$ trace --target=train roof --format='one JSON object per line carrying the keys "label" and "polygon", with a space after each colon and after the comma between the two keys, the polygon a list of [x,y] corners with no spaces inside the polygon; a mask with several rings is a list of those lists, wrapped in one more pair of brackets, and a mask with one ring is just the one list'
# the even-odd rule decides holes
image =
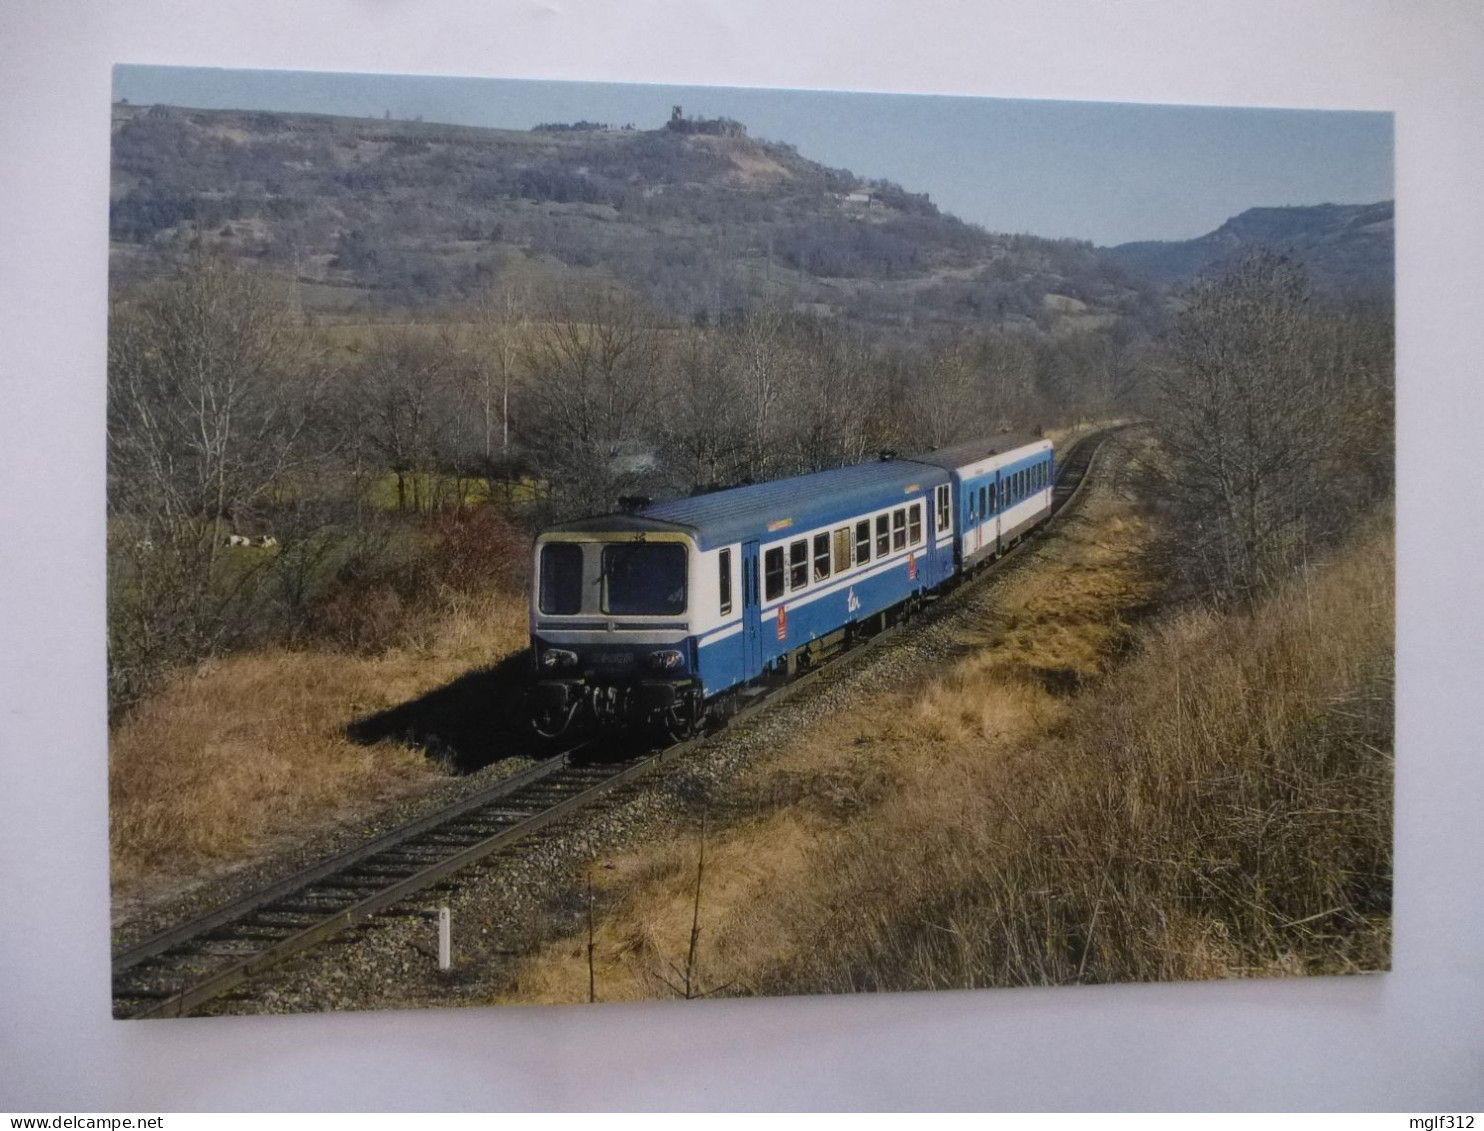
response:
{"label": "train roof", "polygon": [[656,531],[685,531],[694,537],[703,549],[777,535],[786,530],[805,531],[832,523],[848,516],[877,509],[946,481],[946,472],[969,466],[996,455],[1043,443],[1043,438],[1026,433],[1004,433],[997,436],[950,446],[922,455],[881,460],[655,503],[633,512],[595,516],[552,525],[545,533],[590,533]]}
{"label": "train roof", "polygon": [[864,511],[877,509],[947,480],[941,469],[910,460],[889,459],[654,503],[632,514],[600,516],[555,525],[548,532],[583,532],[682,529],[692,532],[703,549],[754,539],[766,539],[785,530],[806,531]]}
{"label": "train roof", "polygon": [[946,480],[939,470],[910,460],[888,459],[658,503],[642,510],[643,516],[694,528],[704,548],[776,534],[785,529],[804,531],[865,511],[879,508]]}
{"label": "train roof", "polygon": [[1006,432],[990,438],[970,441],[942,448],[926,454],[912,457],[916,461],[951,470],[970,466],[991,457],[1045,442],[1045,438],[1027,433]]}

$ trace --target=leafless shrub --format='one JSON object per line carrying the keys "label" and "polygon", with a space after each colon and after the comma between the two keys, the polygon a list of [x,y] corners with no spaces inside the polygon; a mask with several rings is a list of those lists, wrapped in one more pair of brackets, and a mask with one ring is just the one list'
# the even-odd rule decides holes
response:
{"label": "leafless shrub", "polygon": [[[1389,354],[1359,362],[1354,353],[1366,340],[1312,307],[1304,274],[1287,260],[1265,253],[1252,256],[1228,274],[1190,290],[1169,340],[1169,357],[1156,378],[1159,399],[1152,415],[1161,448],[1150,484],[1169,519],[1171,572],[1192,582],[1197,591],[1221,597],[1249,597],[1264,590],[1323,546],[1333,544],[1391,485],[1386,461],[1391,427],[1384,391],[1390,388]],[[1356,450],[1373,454],[1357,461]]]}

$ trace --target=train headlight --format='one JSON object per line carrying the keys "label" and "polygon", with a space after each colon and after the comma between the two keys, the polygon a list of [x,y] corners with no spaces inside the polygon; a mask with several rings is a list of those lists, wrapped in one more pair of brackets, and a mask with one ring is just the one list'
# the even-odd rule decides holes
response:
{"label": "train headlight", "polygon": [[684,658],[681,652],[674,650],[661,650],[651,654],[649,662],[652,667],[662,670],[671,670],[681,666]]}
{"label": "train headlight", "polygon": [[557,648],[552,648],[544,651],[541,656],[540,661],[541,667],[547,669],[555,669],[575,666],[579,660],[577,654],[571,651]]}

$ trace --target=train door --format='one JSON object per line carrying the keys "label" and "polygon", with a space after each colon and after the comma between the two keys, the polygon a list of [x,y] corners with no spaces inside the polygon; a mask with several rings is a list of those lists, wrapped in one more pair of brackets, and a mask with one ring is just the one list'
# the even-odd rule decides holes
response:
{"label": "train door", "polygon": [[987,524],[989,524],[993,503],[992,499],[987,497],[985,486],[981,484],[978,489],[978,517],[975,527],[975,553],[982,551],[984,544],[984,531]]}
{"label": "train door", "polygon": [[1006,505],[1004,472],[996,469],[990,488],[994,500],[993,505],[994,521],[991,533],[997,555],[1004,552],[1006,548],[1002,539],[1003,531],[1003,514]]}
{"label": "train door", "polygon": [[743,545],[741,561],[742,570],[743,608],[742,615],[743,623],[745,678],[750,679],[760,674],[762,667],[760,628],[761,600],[759,561],[759,542],[749,541]]}

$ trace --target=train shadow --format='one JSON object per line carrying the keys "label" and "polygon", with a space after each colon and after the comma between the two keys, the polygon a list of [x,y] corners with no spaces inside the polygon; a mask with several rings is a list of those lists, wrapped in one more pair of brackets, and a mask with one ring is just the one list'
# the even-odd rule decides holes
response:
{"label": "train shadow", "polygon": [[352,721],[345,729],[348,739],[363,746],[390,740],[416,745],[457,773],[470,773],[502,759],[539,753],[538,741],[527,724],[525,698],[530,682],[530,650],[523,650],[487,667],[472,670],[443,686],[394,707]]}

